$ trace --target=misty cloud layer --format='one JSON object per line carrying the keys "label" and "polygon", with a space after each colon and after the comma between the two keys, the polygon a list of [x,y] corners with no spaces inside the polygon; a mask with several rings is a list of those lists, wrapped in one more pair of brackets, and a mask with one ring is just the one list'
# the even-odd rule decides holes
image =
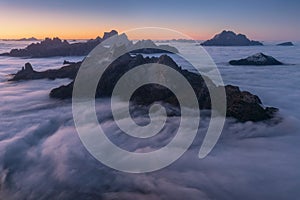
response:
{"label": "misty cloud layer", "polygon": [[[282,108],[283,122],[271,125],[264,123],[238,123],[231,119],[227,120],[221,138],[209,156],[201,160],[197,156],[209,121],[204,110],[199,133],[191,147],[181,158],[171,165],[159,171],[143,174],[128,174],[111,169],[102,164],[91,156],[83,146],[75,130],[70,101],[62,101],[49,99],[48,94],[52,88],[69,82],[69,80],[42,80],[13,83],[7,83],[7,74],[18,70],[22,62],[13,64],[12,60],[6,59],[1,65],[0,77],[0,199],[12,200],[25,199],[31,200],[40,199],[166,199],[220,199],[224,200],[241,199],[296,199],[299,195],[300,176],[299,119],[299,103],[290,100],[299,98],[299,94],[278,96],[278,90],[288,94],[291,90],[283,90],[280,85],[287,84],[278,79],[272,90],[270,84],[271,80],[257,79],[263,81],[249,85],[237,78],[233,79],[240,69],[221,69],[227,82],[231,81],[240,84],[244,88],[248,87],[262,97],[263,101]],[[96,108],[100,123],[112,141],[126,149],[138,152],[149,151],[159,148],[173,138],[177,121],[176,117],[169,121],[162,133],[148,140],[137,142],[123,135],[111,118],[108,109],[108,100],[97,101]],[[34,64],[40,66],[46,62],[52,67],[54,60],[36,59]],[[139,121],[147,120],[147,116],[140,116]],[[270,73],[270,69],[262,68],[264,73]],[[252,76],[262,76],[261,72]],[[120,103],[120,108],[127,105]],[[222,62],[221,56],[216,59]],[[251,68],[245,69],[251,71]]]}

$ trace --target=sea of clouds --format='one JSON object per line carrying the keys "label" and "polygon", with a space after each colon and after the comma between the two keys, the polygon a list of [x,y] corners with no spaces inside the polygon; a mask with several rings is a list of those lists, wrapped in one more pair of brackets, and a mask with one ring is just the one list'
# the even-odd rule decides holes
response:
{"label": "sea of clouds", "polygon": [[[17,71],[24,63],[24,59],[1,58],[0,69],[0,199],[13,200],[26,199],[30,200],[43,199],[202,199],[220,199],[224,200],[241,199],[297,199],[300,194],[299,188],[300,184],[300,150],[299,146],[300,140],[299,127],[300,129],[299,102],[299,84],[294,86],[298,81],[295,66],[288,67],[284,66],[275,71],[267,67],[258,69],[248,67],[244,69],[221,66],[221,73],[223,73],[227,83],[233,83],[258,94],[266,104],[279,107],[282,119],[281,123],[239,123],[232,119],[227,120],[220,139],[211,153],[204,159],[198,159],[198,153],[209,122],[206,111],[201,112],[202,116],[198,134],[192,145],[180,159],[164,169],[154,172],[142,174],[130,174],[114,170],[102,164],[90,155],[81,142],[74,126],[71,104],[70,100],[56,100],[48,98],[49,90],[62,84],[66,84],[71,80],[41,80],[14,82],[7,82],[8,74]],[[175,117],[168,121],[163,131],[154,137],[140,141],[124,135],[118,128],[112,118],[109,109],[109,99],[97,100],[96,108],[99,121],[108,137],[116,144],[127,150],[138,152],[152,151],[168,143],[174,136],[179,118]],[[59,66],[64,58],[54,59],[32,59],[28,61],[41,68]],[[141,114],[137,120],[145,123],[149,120],[146,114]],[[125,109],[127,104],[120,102],[120,109]],[[223,63],[221,57],[217,57],[218,62]],[[271,72],[273,79],[268,78]],[[222,54],[218,52],[212,55]]]}

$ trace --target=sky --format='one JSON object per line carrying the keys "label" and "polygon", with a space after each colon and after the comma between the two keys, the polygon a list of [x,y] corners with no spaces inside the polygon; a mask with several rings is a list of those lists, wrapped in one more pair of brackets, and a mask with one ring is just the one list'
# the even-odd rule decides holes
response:
{"label": "sky", "polygon": [[[300,17],[300,1],[294,0],[228,0],[224,1],[214,0],[186,0],[182,1],[166,0],[154,0],[150,1],[136,0],[119,0],[84,0],[50,0],[46,1],[34,0],[0,0],[0,38],[9,38],[36,37],[40,39],[57,36],[63,39],[83,39],[94,38],[99,35],[102,36],[103,32],[113,29],[122,32],[131,29],[143,27],[159,27],[173,29],[182,32],[194,39],[206,40],[225,29],[245,34],[250,38],[263,41],[268,40],[290,40],[288,41],[300,40],[300,25],[299,21]],[[157,33],[154,37],[152,33],[151,39],[170,39]],[[133,39],[142,39],[145,35],[141,36],[135,35]]]}

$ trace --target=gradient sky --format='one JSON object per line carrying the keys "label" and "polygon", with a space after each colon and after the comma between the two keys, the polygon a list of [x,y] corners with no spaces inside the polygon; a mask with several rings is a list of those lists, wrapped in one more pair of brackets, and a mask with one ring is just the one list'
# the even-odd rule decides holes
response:
{"label": "gradient sky", "polygon": [[[46,1],[36,0],[0,0],[0,38],[8,38],[35,37],[40,38],[57,36],[66,39],[94,38],[98,35],[102,36],[102,32],[115,29],[121,32],[133,28],[154,26],[174,29],[182,32],[196,39],[207,39],[224,29],[229,29],[237,32],[246,34],[249,38],[259,40],[300,40],[300,1],[296,0],[223,0],[187,0],[183,1],[167,0],[154,0],[150,1],[136,0],[109,0],[105,1],[101,0],[50,0]],[[158,35],[156,39],[167,39]]]}

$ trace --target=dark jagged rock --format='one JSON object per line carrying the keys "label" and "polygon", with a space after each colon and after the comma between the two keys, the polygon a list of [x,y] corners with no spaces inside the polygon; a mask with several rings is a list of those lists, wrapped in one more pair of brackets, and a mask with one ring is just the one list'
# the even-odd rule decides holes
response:
{"label": "dark jagged rock", "polygon": [[109,32],[104,32],[103,38],[104,40],[109,38],[115,35],[118,35],[118,32],[115,30],[113,30]]}
{"label": "dark jagged rock", "polygon": [[286,42],[282,43],[276,45],[278,46],[293,46],[295,45],[291,42]]}
{"label": "dark jagged rock", "polygon": [[238,87],[230,85],[225,86],[227,102],[227,116],[230,116],[240,120],[241,121],[259,121],[267,119],[274,115],[278,110],[279,109],[271,107],[263,108],[261,105],[262,103],[258,96],[252,94],[246,91],[241,91]]}
{"label": "dark jagged rock", "polygon": [[[199,75],[182,69],[167,55],[163,55],[158,58],[154,57],[150,58],[139,55],[133,57],[128,54],[121,57],[111,64],[111,65],[104,73],[98,85],[96,93],[96,97],[110,97],[115,85],[121,76],[129,70],[137,66],[147,63],[158,63],[167,65],[181,73],[191,83],[196,95],[201,109],[211,109],[211,105],[209,92],[203,78]],[[225,87],[227,102],[227,117],[233,117],[243,122],[248,121],[260,121],[272,118],[278,110],[277,108],[268,107],[264,108],[261,101],[258,96],[252,94],[246,91],[241,91],[238,87],[229,85]],[[153,84],[154,85],[143,86],[137,90],[131,99],[131,101],[137,104],[147,106],[156,101],[162,101],[178,107],[178,101],[175,95],[171,91],[164,87],[159,85]],[[62,99],[71,98],[74,81],[69,84],[53,89],[50,93],[50,97]],[[215,86],[212,82],[208,81],[209,86],[221,89],[222,86]]]}
{"label": "dark jagged rock", "polygon": [[8,81],[30,80],[41,79],[47,78],[50,79],[63,78],[67,78],[74,79],[81,64],[81,62],[79,62],[77,63],[71,64],[67,66],[64,66],[59,69],[52,69],[41,72],[40,72],[33,70],[33,69],[30,63],[26,63],[24,67],[19,71],[15,74],[13,78]]}
{"label": "dark jagged rock", "polygon": [[53,98],[64,99],[68,99],[72,97],[73,87],[74,81],[73,81],[67,85],[63,85],[58,87],[59,88],[55,88],[51,90],[49,96]]}
{"label": "dark jagged rock", "polygon": [[[47,38],[44,40],[38,43],[33,43],[27,46],[26,48],[22,49],[13,49],[8,53],[0,54],[0,56],[22,57],[39,58],[49,57],[62,56],[86,56],[93,49],[103,41],[103,39],[99,37],[95,38],[97,39],[92,39],[86,42],[79,43],[75,43],[69,44],[66,40],[62,41],[61,39],[57,38],[52,38],[54,39]],[[117,31],[113,31],[109,32],[106,32],[104,35],[105,39],[119,33],[115,32]]]}
{"label": "dark jagged rock", "polygon": [[64,59],[63,65],[67,65],[74,64],[77,62],[73,62],[65,60]]}
{"label": "dark jagged rock", "polygon": [[257,41],[249,40],[245,35],[241,34],[235,34],[234,32],[225,30],[218,34],[213,37],[213,38],[202,43],[201,45],[206,46],[252,46],[263,45],[263,44]]}
{"label": "dark jagged rock", "polygon": [[[36,58],[40,58],[60,56],[85,56],[89,54],[95,47],[108,38],[117,35],[123,40],[127,40],[127,44],[126,48],[129,50],[134,48],[138,50],[132,51],[132,53],[143,53],[147,54],[156,53],[168,53],[173,52],[178,53],[178,50],[176,48],[166,45],[162,45],[158,46],[150,40],[145,40],[139,41],[134,44],[129,40],[125,34],[118,35],[118,31],[113,30],[110,32],[105,32],[103,38],[98,37],[94,39],[88,40],[87,42],[75,43],[69,43],[65,40],[63,41],[57,37],[52,39],[48,38],[38,43],[33,43],[29,45],[23,49],[13,49],[8,53],[4,53],[0,54],[0,56],[23,57]],[[144,48],[146,45],[151,48]]]}
{"label": "dark jagged rock", "polygon": [[[196,94],[200,108],[201,109],[211,109],[211,104],[208,86],[217,90],[225,86],[217,86],[205,76],[187,71],[181,68],[175,63],[173,59],[166,55],[162,55],[159,57],[143,57],[142,55],[132,56],[129,54],[125,54],[113,62],[104,73],[99,82],[95,95],[97,98],[106,97],[110,97],[117,82],[127,71],[133,69],[134,67],[149,63],[157,63],[169,66],[183,75],[190,83]],[[261,101],[258,96],[252,94],[246,91],[242,91],[236,86],[227,85],[225,87],[227,103],[227,117],[233,117],[242,122],[249,121],[260,121],[272,118],[279,109],[271,107],[264,108]],[[177,107],[179,106],[176,96],[168,89],[160,85],[155,84],[152,84],[141,87],[135,91],[131,99],[132,103],[140,105],[148,106],[157,101],[168,103]],[[55,78],[68,78],[75,79],[77,73],[81,63],[72,64],[55,70],[48,70],[41,72],[34,71],[32,67],[29,63],[26,63],[22,70],[17,73],[11,81],[22,80],[26,80],[46,78],[54,79]],[[70,84],[61,86],[52,90],[49,95],[53,98],[64,99],[72,98],[74,80]],[[160,72],[160,76],[164,79],[173,78],[167,76],[164,72]],[[182,91],[182,96],[190,97],[184,93],[187,91]],[[127,84],[135,84],[135,79],[131,82]],[[143,79],[146,77],[135,77]],[[147,76],[147,72],[145,72],[145,76]],[[206,81],[204,83],[204,77]]]}
{"label": "dark jagged rock", "polygon": [[229,61],[229,64],[234,65],[256,65],[260,66],[269,65],[282,65],[283,63],[277,60],[271,56],[266,55],[262,53],[258,53],[256,54],[255,54],[246,58],[238,60],[233,60]]}

